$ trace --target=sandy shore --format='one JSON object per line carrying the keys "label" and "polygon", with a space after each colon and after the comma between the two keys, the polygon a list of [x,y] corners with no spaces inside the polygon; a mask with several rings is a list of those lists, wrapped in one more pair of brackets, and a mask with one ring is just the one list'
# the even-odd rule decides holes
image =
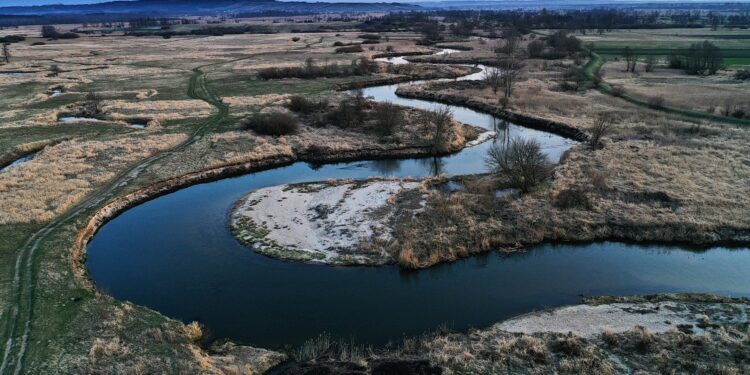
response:
{"label": "sandy shore", "polygon": [[359,182],[344,182],[336,181],[296,185],[283,185],[260,189],[251,193],[240,201],[232,214],[231,221],[232,230],[240,241],[267,255],[287,259],[334,264],[381,264],[391,262],[393,258],[385,251],[393,236],[388,223],[401,205],[394,204],[398,195],[410,191],[419,194],[420,182],[396,180],[371,180]]}

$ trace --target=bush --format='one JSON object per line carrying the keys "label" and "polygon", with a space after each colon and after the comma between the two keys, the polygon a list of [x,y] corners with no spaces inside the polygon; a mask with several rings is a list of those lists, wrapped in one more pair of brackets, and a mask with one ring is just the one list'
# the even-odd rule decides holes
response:
{"label": "bush", "polygon": [[499,177],[504,180],[508,187],[519,189],[523,193],[527,193],[537,186],[548,180],[551,176],[552,166],[547,157],[541,150],[539,143],[536,140],[514,139],[508,144],[493,144],[490,148],[486,160],[486,164],[489,169]]}
{"label": "bush", "polygon": [[746,80],[750,79],[750,69],[742,69],[735,72],[734,78],[738,80]]}
{"label": "bush", "polygon": [[78,34],[71,32],[68,32],[64,33],[58,34],[56,38],[59,39],[76,39],[80,37]]}
{"label": "bush", "polygon": [[296,36],[292,38],[293,43],[294,42],[298,42],[301,38]]}
{"label": "bush", "polygon": [[333,43],[333,46],[336,47],[344,46],[345,45],[344,43],[340,41],[337,41]]}
{"label": "bush", "polygon": [[364,105],[357,100],[351,99],[347,99],[340,102],[337,108],[327,114],[326,119],[335,126],[343,128],[349,128],[354,127],[360,124],[364,121]]}
{"label": "bush", "polygon": [[625,89],[621,86],[612,86],[611,89],[611,93],[612,95],[618,97],[622,97],[624,94],[625,96]]}
{"label": "bush", "polygon": [[290,98],[287,108],[294,112],[308,114],[324,109],[328,106],[327,102],[322,100],[317,102],[312,101],[308,99],[301,95],[295,95]]}
{"label": "bush", "polygon": [[340,47],[335,49],[335,53],[354,53],[363,52],[362,46],[358,44],[354,44],[354,45]]}
{"label": "bush", "polygon": [[648,99],[647,104],[649,108],[656,109],[660,109],[664,108],[665,104],[665,100],[663,97],[659,96],[655,96]]}
{"label": "bush", "polygon": [[249,118],[245,124],[245,128],[252,130],[258,134],[276,136],[292,134],[297,133],[299,126],[299,120],[294,116],[286,113],[278,112],[274,112],[270,113],[261,113],[255,114]]}
{"label": "bush", "polygon": [[746,113],[745,109],[741,108],[738,108],[733,111],[732,111],[731,115],[732,117],[740,119],[745,118],[747,113]]}
{"label": "bush", "polygon": [[20,42],[25,40],[26,39],[24,36],[18,35],[9,35],[4,37],[0,37],[0,44],[10,44]]}
{"label": "bush", "polygon": [[363,56],[354,60],[349,64],[338,64],[316,65],[312,59],[308,59],[303,66],[277,68],[273,67],[263,69],[258,72],[258,78],[266,80],[271,79],[296,78],[309,79],[323,77],[340,77],[366,75],[377,70],[377,64],[373,63],[368,57]]}
{"label": "bush", "polygon": [[376,106],[374,112],[377,128],[380,133],[384,135],[389,135],[393,134],[394,130],[402,125],[403,121],[403,115],[402,110],[400,107],[389,102],[385,102]]}
{"label": "bush", "polygon": [[545,47],[543,42],[540,40],[534,40],[527,45],[527,49],[528,55],[531,58],[537,58],[541,57]]}
{"label": "bush", "polygon": [[598,149],[601,145],[601,140],[609,131],[613,122],[613,118],[610,114],[604,113],[599,116],[594,124],[591,129],[591,134],[589,140],[590,145],[594,150]]}
{"label": "bush", "polygon": [[453,113],[449,106],[441,106],[432,110],[431,110],[426,113],[426,121],[434,126],[433,147],[436,152],[446,152],[449,148],[448,129],[451,124]]}
{"label": "bush", "polygon": [[583,209],[590,210],[592,207],[591,203],[588,198],[584,191],[578,188],[572,188],[561,191],[556,197],[554,202],[556,207],[563,209]]}
{"label": "bush", "polygon": [[377,34],[362,34],[358,36],[361,39],[368,40],[372,40],[379,41],[381,38],[381,36]]}

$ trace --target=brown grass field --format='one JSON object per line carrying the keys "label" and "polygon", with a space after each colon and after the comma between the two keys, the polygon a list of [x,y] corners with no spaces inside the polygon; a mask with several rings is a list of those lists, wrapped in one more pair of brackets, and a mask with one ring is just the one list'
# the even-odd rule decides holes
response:
{"label": "brown grass field", "polygon": [[[248,116],[257,112],[282,111],[292,95],[328,100],[330,110],[347,97],[337,89],[345,86],[423,77],[451,77],[471,71],[469,67],[419,65],[394,71],[384,67],[368,75],[336,78],[259,80],[255,74],[266,67],[299,66],[309,57],[320,63],[350,64],[354,58],[385,53],[388,46],[395,52],[426,52],[438,49],[415,44],[416,33],[385,33],[390,39],[358,54],[336,54],[334,42],[359,42],[357,31],[173,37],[87,36],[69,40],[41,40],[39,26],[0,30],[0,35],[25,34],[28,40],[12,45],[12,62],[0,66],[0,156],[10,159],[41,148],[35,158],[0,174],[0,341],[4,343],[17,299],[21,315],[32,317],[24,371],[30,373],[212,373],[261,373],[285,359],[287,354],[228,343],[202,347],[203,332],[198,324],[186,325],[149,309],[115,299],[95,289],[71,267],[71,249],[88,219],[109,201],[157,183],[217,169],[294,160],[317,161],[436,153],[431,142],[434,127],[419,110],[404,110],[404,121],[388,137],[377,133],[372,118],[345,130],[295,113],[301,122],[295,134],[267,137],[244,128]],[[600,150],[581,144],[571,149],[554,171],[554,178],[528,195],[495,198],[495,181],[486,176],[466,176],[465,189],[454,193],[432,192],[423,213],[399,224],[399,256],[402,266],[420,268],[491,250],[507,250],[545,241],[620,239],[709,244],[747,241],[750,231],[750,132],[746,127],[695,120],[640,107],[594,90],[566,91],[567,73],[584,60],[526,60],[507,110],[562,123],[589,134],[597,116],[607,113],[616,119]],[[420,358],[451,373],[496,372],[498,363],[514,370],[536,365],[539,371],[610,373],[617,367],[607,352],[641,363],[672,363],[670,348],[694,340],[733,351],[747,343],[747,332],[734,327],[712,331],[700,338],[672,333],[651,334],[640,330],[585,340],[560,334],[510,334],[491,327],[466,333],[440,333],[422,340],[403,355]],[[605,64],[603,78],[637,96],[663,96],[669,105],[719,114],[728,105],[747,106],[750,95],[747,84],[731,81],[727,70],[714,77],[688,77],[659,65],[653,73],[625,74],[619,61]],[[484,85],[452,82],[410,87],[414,95],[426,95],[444,102],[470,101],[500,109],[499,97]],[[493,59],[502,41],[473,38],[453,43],[471,46],[473,50],[446,56],[415,56],[412,60],[452,63]],[[91,92],[102,98],[99,122],[60,123],[58,117],[79,112]],[[454,121],[448,128],[444,152],[461,150],[477,131]],[[648,340],[654,351],[624,355],[606,344],[607,339],[629,349],[631,341]],[[16,263],[31,274],[15,289]],[[29,258],[29,239],[41,229],[44,235]],[[730,367],[710,369],[729,374],[746,372],[748,367]],[[580,205],[561,201],[574,191]],[[576,353],[575,358],[560,357],[561,347]],[[144,130],[130,127],[135,123],[146,123]],[[371,102],[364,112],[375,112]],[[20,319],[16,331],[25,327]]]}

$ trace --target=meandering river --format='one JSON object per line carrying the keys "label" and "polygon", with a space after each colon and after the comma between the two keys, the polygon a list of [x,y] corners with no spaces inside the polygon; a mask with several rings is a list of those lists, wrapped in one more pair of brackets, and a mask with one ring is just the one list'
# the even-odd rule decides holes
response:
{"label": "meandering river", "polygon": [[[316,166],[303,163],[192,186],[134,207],[103,226],[89,244],[87,265],[97,287],[116,298],[147,306],[168,316],[187,321],[200,320],[213,338],[226,338],[263,347],[294,346],[321,333],[376,345],[425,332],[444,324],[457,329],[486,325],[531,310],[576,303],[580,295],[625,294],[696,291],[750,297],[750,250],[715,248],[702,252],[676,246],[640,245],[607,242],[584,245],[539,245],[513,257],[492,253],[420,271],[406,272],[394,267],[335,267],[288,262],[264,257],[239,244],[229,231],[228,219],[233,203],[252,190],[273,185],[340,178],[362,179],[372,176],[402,176],[421,177],[439,173],[453,175],[485,172],[484,157],[491,141],[450,156],[437,158],[351,162]],[[502,137],[536,138],[553,161],[575,143],[558,136],[503,122],[487,115],[453,105],[454,117],[464,123],[498,130]],[[396,84],[365,89],[365,94],[377,100],[420,108],[433,108],[434,103],[395,96]]]}

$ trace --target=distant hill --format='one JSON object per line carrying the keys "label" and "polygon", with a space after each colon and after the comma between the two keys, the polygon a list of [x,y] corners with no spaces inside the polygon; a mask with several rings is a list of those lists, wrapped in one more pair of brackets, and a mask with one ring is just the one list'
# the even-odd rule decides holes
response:
{"label": "distant hill", "polygon": [[270,0],[138,0],[134,1],[115,1],[103,3],[79,5],[52,5],[30,6],[0,7],[0,15],[20,15],[29,16],[52,15],[116,14],[133,14],[159,16],[194,15],[212,15],[223,14],[277,12],[304,13],[336,13],[421,10],[420,6],[412,4],[394,3],[348,3],[344,2],[328,3],[310,3],[298,1],[286,2]]}

